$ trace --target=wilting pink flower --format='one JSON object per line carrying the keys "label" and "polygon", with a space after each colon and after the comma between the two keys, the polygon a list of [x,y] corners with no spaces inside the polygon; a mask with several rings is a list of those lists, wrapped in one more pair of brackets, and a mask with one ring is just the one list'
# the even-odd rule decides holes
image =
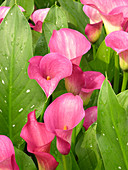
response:
{"label": "wilting pink flower", "polygon": [[94,107],[91,107],[85,110],[85,117],[83,125],[86,131],[97,119],[97,106],[92,106]]}
{"label": "wilting pink flower", "polygon": [[44,121],[47,129],[56,135],[57,139],[57,149],[58,149],[60,153],[65,155],[69,153],[71,146],[71,137],[73,128],[83,119],[85,115],[83,107],[83,102],[79,96],[74,96],[74,95],[70,93],[66,93],[57,98],[49,105],[44,114]]}
{"label": "wilting pink flower", "polygon": [[104,75],[99,72],[91,71],[89,71],[83,72],[79,66],[73,64],[73,68],[72,75],[66,78],[65,79],[65,84],[67,91],[73,93],[74,95],[78,95],[83,99],[84,105],[87,105],[94,90],[99,89],[100,89],[103,82],[105,78]]}
{"label": "wilting pink flower", "polygon": [[58,84],[60,80],[70,75],[71,75],[72,71],[72,63],[67,58],[60,55],[61,54],[54,53],[50,53],[44,56],[45,57],[40,56],[36,56],[30,59],[29,62],[30,63],[28,69],[28,74],[30,79],[35,79],[44,91],[47,97],[49,97],[55,89]]}
{"label": "wilting pink flower", "polygon": [[127,33],[124,31],[117,31],[113,32],[106,36],[108,37],[105,38],[105,42],[107,46],[112,48],[114,50],[119,54],[120,63],[120,67],[124,70],[127,71],[128,69],[128,33]]}
{"label": "wilting pink flower", "polygon": [[[3,19],[4,19],[8,12],[11,7],[1,6],[0,9],[0,23],[1,23]],[[26,11],[20,6],[18,6],[22,12]]]}
{"label": "wilting pink flower", "polygon": [[35,111],[28,113],[28,121],[24,127],[23,127],[20,135],[27,143],[27,150],[35,155],[37,159],[38,165],[40,170],[42,169],[49,170],[53,170],[57,167],[58,163],[53,156],[49,154],[50,150],[50,146],[52,141],[53,140],[55,135],[47,130],[44,123],[41,123],[37,122],[35,115]]}
{"label": "wilting pink flower", "polygon": [[[102,19],[104,23],[106,30],[107,34],[109,34],[111,32],[119,30],[122,30],[124,27],[125,22],[124,22],[127,17],[128,19],[128,1],[126,0],[120,0],[122,1],[116,0],[104,0],[104,2],[101,0],[81,0],[81,3],[84,3],[82,4],[90,6],[94,8],[99,12]],[[99,17],[99,14],[98,15]]]}
{"label": "wilting pink flower", "polygon": [[13,145],[11,141],[7,136],[1,135],[0,136],[0,169],[3,170],[19,170],[19,168],[16,162],[15,157],[15,153]]}
{"label": "wilting pink flower", "polygon": [[101,34],[102,29],[102,25],[103,23],[99,13],[96,9],[91,7],[87,5],[84,5],[83,10],[85,13],[90,19],[90,24],[87,24],[85,28],[85,33],[87,36],[90,42],[92,43],[96,42],[99,38]]}
{"label": "wilting pink flower", "polygon": [[53,29],[53,33],[49,42],[50,52],[56,52],[66,57],[70,60],[72,61],[72,63],[79,65],[82,55],[83,55],[88,51],[90,50],[91,46],[90,42],[88,41],[84,35],[79,32],[78,31],[67,28],[63,28],[58,31],[54,30]]}
{"label": "wilting pink flower", "polygon": [[39,9],[35,11],[34,12],[31,16],[30,18],[32,19],[35,24],[35,25],[30,24],[31,27],[36,31],[42,33],[42,23],[43,23],[45,18],[46,18],[48,11],[49,13],[50,8],[47,8],[43,9]]}

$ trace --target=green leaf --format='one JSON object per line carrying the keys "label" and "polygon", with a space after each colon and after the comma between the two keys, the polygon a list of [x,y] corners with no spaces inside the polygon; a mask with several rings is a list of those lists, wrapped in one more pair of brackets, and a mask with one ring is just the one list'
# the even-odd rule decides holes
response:
{"label": "green leaf", "polygon": [[49,11],[43,23],[43,29],[44,33],[47,43],[48,45],[49,43],[50,38],[52,35],[53,30],[58,30],[62,28],[67,28],[68,26],[66,16],[64,12],[61,8],[57,6],[53,6]]}
{"label": "green leaf", "polygon": [[59,161],[59,164],[56,169],[57,170],[72,170],[76,169],[74,170],[79,170],[79,168],[76,160],[75,159],[75,158],[72,152],[70,151],[71,152],[67,155],[63,155],[57,150],[56,145],[56,139],[55,137],[51,144],[50,154],[52,154],[56,160],[58,163]]}
{"label": "green leaf", "polygon": [[106,46],[105,41],[103,41],[99,47],[96,54],[96,59],[90,62],[89,64],[92,69],[92,70],[101,72],[101,73],[105,75],[105,73],[107,73],[108,79],[111,81],[113,79],[114,71],[114,52],[111,48]]}
{"label": "green leaf", "polygon": [[78,141],[76,145],[76,146],[75,150],[78,157],[78,164],[81,170],[92,170],[96,169],[99,170],[104,169],[102,164],[102,160],[100,156],[100,154],[97,143],[96,138],[96,126],[94,123],[87,131],[83,133],[83,134]]}
{"label": "green leaf", "polygon": [[111,86],[107,80],[105,80],[102,86],[99,97],[98,104],[98,112],[97,127],[96,132],[97,130],[97,139],[98,143],[104,163],[105,169],[128,169],[128,137],[127,139],[128,129],[127,123],[128,121],[128,115],[126,111],[124,109],[119,103],[115,94],[113,91]]}
{"label": "green leaf", "polygon": [[126,109],[128,108],[128,90],[125,91],[120,93],[117,95],[117,97],[118,101],[123,108]]}
{"label": "green leaf", "polygon": [[3,0],[0,0],[0,6],[2,4]]}
{"label": "green leaf", "polygon": [[59,0],[60,5],[66,10],[67,10],[68,14],[69,12],[70,14],[73,18],[75,18],[76,21],[73,22],[77,22],[77,27],[76,27],[78,31],[79,31],[84,34],[85,34],[85,27],[87,24],[88,22],[89,24],[89,20],[88,18],[83,11],[83,6],[82,4],[78,2],[74,2],[73,0]]}
{"label": "green leaf", "polygon": [[34,0],[17,0],[16,3],[21,6],[25,9],[25,16],[28,17],[31,15],[34,9]]}
{"label": "green leaf", "polygon": [[36,6],[36,7],[40,9],[43,8],[48,8],[55,4],[55,1],[57,0],[36,0],[34,1]]}
{"label": "green leaf", "polygon": [[48,48],[46,40],[43,31],[40,37],[39,37],[36,43],[34,52],[34,56],[43,56],[47,54],[48,52]]}
{"label": "green leaf", "polygon": [[18,167],[22,170],[37,170],[37,169],[32,159],[26,154],[22,151],[16,148],[14,148],[15,150],[15,155],[16,161],[18,165]]}
{"label": "green leaf", "polygon": [[16,3],[18,5],[19,5],[24,8],[25,12],[24,13],[26,17],[29,17],[32,13],[34,9],[34,0],[15,0],[17,1],[13,0],[5,0],[4,3],[5,6],[10,6],[11,7]]}
{"label": "green leaf", "polygon": [[65,93],[67,93],[67,91],[65,87],[65,80],[64,79],[60,80],[60,81],[55,90],[52,94],[52,100],[54,100],[61,95]]}
{"label": "green leaf", "polygon": [[37,118],[40,114],[46,99],[46,97],[43,91],[36,82],[35,80],[30,80],[27,74],[28,60],[33,57],[32,52],[32,39],[30,27],[26,19],[20,10],[16,5],[12,7],[0,26],[0,35],[1,39],[0,54],[0,107],[0,134],[8,136],[18,148],[23,142],[22,138],[20,138],[20,133],[22,128],[27,121],[27,114],[36,108],[37,114]]}
{"label": "green leaf", "polygon": [[30,30],[32,31],[32,42],[33,54],[35,51],[36,45],[38,41],[41,36],[41,33],[38,32],[34,30]]}
{"label": "green leaf", "polygon": [[68,27],[70,23],[74,25],[75,27],[76,28],[77,28],[77,24],[76,20],[66,9],[61,6],[60,8],[64,11],[67,19],[68,25]]}

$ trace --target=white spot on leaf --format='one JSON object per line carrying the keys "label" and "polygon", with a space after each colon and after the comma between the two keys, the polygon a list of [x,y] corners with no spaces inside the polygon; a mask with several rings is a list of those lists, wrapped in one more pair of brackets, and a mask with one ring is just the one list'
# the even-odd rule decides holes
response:
{"label": "white spot on leaf", "polygon": [[36,105],[32,105],[31,108],[32,108]]}
{"label": "white spot on leaf", "polygon": [[20,111],[19,112],[23,111],[23,108],[22,108],[18,110]]}
{"label": "white spot on leaf", "polygon": [[4,80],[2,80],[2,84],[5,84]]}
{"label": "white spot on leaf", "polygon": [[27,88],[26,93],[29,93],[30,91],[30,89],[28,89]]}

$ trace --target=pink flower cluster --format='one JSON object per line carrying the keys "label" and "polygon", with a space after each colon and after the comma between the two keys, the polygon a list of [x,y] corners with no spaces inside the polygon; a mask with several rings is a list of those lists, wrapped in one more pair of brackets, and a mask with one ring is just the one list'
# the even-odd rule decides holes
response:
{"label": "pink flower cluster", "polygon": [[85,33],[88,37],[89,39],[92,43],[96,41],[99,37],[101,32],[102,26],[102,24],[103,22],[107,33],[108,34],[114,31],[117,31],[122,30],[127,31],[128,29],[128,19],[127,21],[128,15],[128,1],[126,0],[120,0],[122,1],[116,0],[103,0],[105,1],[99,0],[81,0],[81,3],[85,5],[84,6],[83,9],[85,13],[90,19],[90,24],[87,24],[86,28],[85,29]]}
{"label": "pink flower cluster", "polygon": [[108,35],[105,39],[106,45],[110,47],[117,52],[118,55],[119,53],[120,66],[124,72],[128,70],[128,32],[127,34],[128,28],[128,1],[126,0],[120,0],[122,1],[116,0],[108,0],[110,1],[105,0],[102,3],[102,0],[81,0],[81,3],[85,5],[84,6],[83,9],[85,13],[90,19],[90,24],[87,24],[86,28],[85,29],[85,33],[90,41],[93,43],[99,38],[101,32],[102,26],[102,24],[104,24],[106,31]]}
{"label": "pink flower cluster", "polygon": [[[87,131],[88,127],[97,120],[97,106],[88,109],[84,111],[83,104],[87,105],[94,90],[100,89],[103,82],[105,78],[100,72],[90,71],[83,72],[79,66],[82,56],[89,51],[91,47],[91,43],[87,40],[85,36],[79,32],[72,29],[64,28],[57,31],[54,30],[49,43],[50,53],[44,56],[35,56],[29,60],[28,74],[30,79],[35,79],[45,93],[47,98],[53,93],[57,86],[60,80],[65,78],[65,86],[68,93],[62,95],[55,99],[47,108],[44,114],[44,123],[37,122],[36,118],[35,111],[28,113],[28,121],[21,131],[21,136],[27,143],[27,150],[35,155],[38,163],[39,169],[54,170],[58,166],[58,162],[55,159],[50,153],[50,147],[51,143],[55,136],[57,140],[57,148],[61,154],[67,155],[70,151],[71,147],[71,138],[73,129],[80,123],[83,118],[85,118],[84,122],[84,126]],[[19,169],[16,163],[14,150],[10,139],[4,136],[0,136],[0,145],[2,149],[0,149],[3,153],[3,155],[0,159],[0,168],[7,166],[11,169]],[[42,24],[49,10],[48,8],[44,10],[39,10],[34,12],[31,17],[35,24],[35,26],[30,26],[36,31],[42,32]],[[1,7],[1,10],[7,11],[10,7],[4,8]],[[8,150],[8,145],[12,149]],[[6,150],[6,153],[3,152]]]}
{"label": "pink flower cluster", "polygon": [[[36,121],[35,115],[35,111],[28,114],[28,122],[23,128],[21,132],[21,137],[28,143],[27,148],[29,152],[34,153],[37,159],[39,167],[44,167],[47,169],[55,168],[58,164],[50,153],[50,145],[55,135],[56,136],[57,142],[57,148],[61,154],[67,155],[70,151],[71,147],[71,138],[73,129],[77,126],[84,117],[89,120],[84,120],[84,126],[86,130],[92,123],[96,121],[97,117],[97,107],[93,107],[84,111],[83,104],[87,105],[91,96],[92,92],[96,89],[100,89],[103,82],[105,78],[100,72],[90,71],[83,72],[79,66],[82,56],[83,55],[90,50],[91,46],[90,42],[86,38],[85,36],[78,31],[66,28],[58,30],[59,31],[54,30],[49,43],[50,53],[44,56],[35,56],[29,60],[28,74],[30,79],[35,79],[41,87],[45,93],[48,99],[53,92],[61,79],[65,78],[65,86],[68,93],[62,95],[55,99],[47,108],[44,114],[44,123],[40,123]],[[87,116],[85,115],[87,111]]]}

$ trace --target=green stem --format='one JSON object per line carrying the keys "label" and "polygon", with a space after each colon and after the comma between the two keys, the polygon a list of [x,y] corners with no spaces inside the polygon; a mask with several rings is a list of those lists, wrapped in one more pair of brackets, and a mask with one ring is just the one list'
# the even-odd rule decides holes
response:
{"label": "green stem", "polygon": [[95,61],[96,57],[96,49],[95,44],[92,44],[93,52],[93,58]]}
{"label": "green stem", "polygon": [[46,109],[50,102],[50,96],[46,101],[43,108],[41,115],[40,114],[39,122],[42,122],[44,113]]}
{"label": "green stem", "polygon": [[119,71],[120,73],[119,66],[119,57],[116,53],[115,58],[115,65],[114,78],[114,90],[117,95],[119,88]]}
{"label": "green stem", "polygon": [[62,155],[63,165],[63,170],[67,170],[66,159],[65,160],[65,155]]}
{"label": "green stem", "polygon": [[128,73],[124,71],[123,72],[123,79],[121,91],[122,92],[126,89],[128,77]]}
{"label": "green stem", "polygon": [[74,155],[75,153],[75,149],[76,137],[76,128],[74,128],[72,134],[72,141],[71,139],[72,143],[71,141],[71,148]]}

